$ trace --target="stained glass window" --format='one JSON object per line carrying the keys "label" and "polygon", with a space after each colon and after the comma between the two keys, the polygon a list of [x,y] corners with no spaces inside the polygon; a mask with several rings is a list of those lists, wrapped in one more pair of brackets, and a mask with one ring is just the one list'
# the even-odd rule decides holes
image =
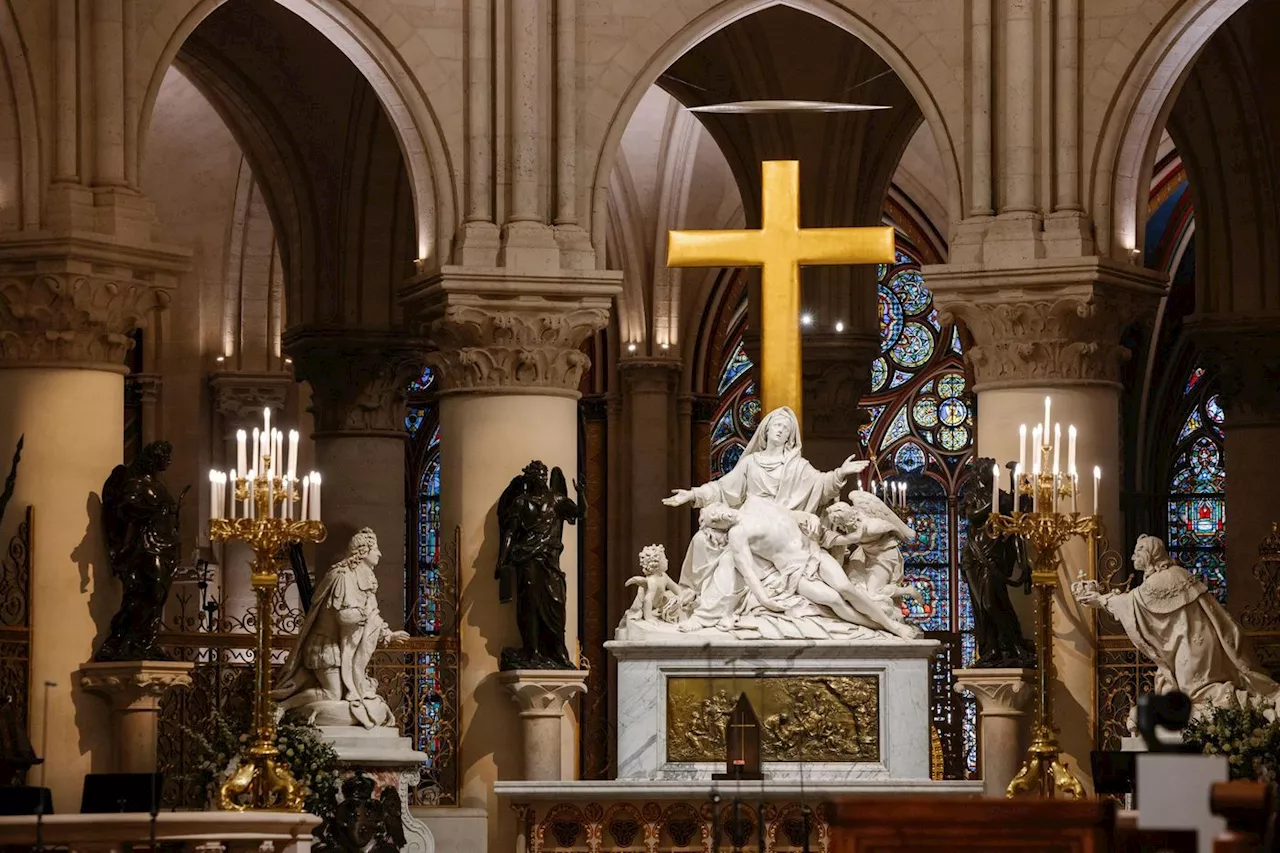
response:
{"label": "stained glass window", "polygon": [[1225,573],[1225,474],[1222,426],[1225,420],[1212,376],[1198,365],[1191,372],[1184,386],[1182,407],[1169,477],[1169,494],[1167,500],[1167,536],[1170,556],[1199,577],[1219,600],[1225,602],[1227,591]]}
{"label": "stained glass window", "polygon": [[713,417],[710,440],[711,475],[714,480],[732,469],[740,457],[761,416],[761,404],[756,391],[753,366],[745,351],[746,304],[745,295],[730,321],[725,345],[721,351],[728,353],[719,367],[716,382],[719,404]]}

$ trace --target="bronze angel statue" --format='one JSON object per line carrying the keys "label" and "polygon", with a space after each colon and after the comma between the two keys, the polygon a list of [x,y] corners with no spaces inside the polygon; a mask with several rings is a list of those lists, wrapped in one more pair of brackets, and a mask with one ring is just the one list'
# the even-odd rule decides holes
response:
{"label": "bronze angel statue", "polygon": [[16,476],[24,442],[24,435],[19,437],[9,473],[5,481],[4,489],[0,496],[0,523],[2,523],[7,505],[14,493],[16,486]]}
{"label": "bronze angel statue", "polygon": [[547,467],[540,461],[533,460],[507,486],[498,502],[497,511],[500,539],[495,576],[499,584],[499,600],[505,604],[515,598],[516,616],[522,647],[504,649],[501,656],[501,669],[576,669],[565,646],[567,579],[560,568],[564,522],[575,524],[586,516],[581,480],[574,480],[576,499],[569,499],[565,477],[559,467],[551,469],[549,483]]}

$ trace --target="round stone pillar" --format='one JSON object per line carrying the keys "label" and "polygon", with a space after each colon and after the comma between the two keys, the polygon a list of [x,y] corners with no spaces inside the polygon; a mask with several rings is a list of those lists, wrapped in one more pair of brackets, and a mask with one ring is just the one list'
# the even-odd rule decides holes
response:
{"label": "round stone pillar", "polygon": [[[500,604],[495,570],[498,550],[497,501],[510,482],[532,459],[562,470],[570,486],[578,474],[578,387],[590,359],[579,349],[591,334],[605,326],[612,297],[619,291],[618,274],[600,271],[562,271],[542,276],[447,267],[440,273],[420,278],[405,289],[403,302],[425,322],[422,332],[440,346],[428,356],[440,383],[442,533],[446,540],[458,529],[460,546],[456,559],[461,639],[459,750],[460,806],[486,808],[489,819],[489,850],[507,849],[515,838],[514,819],[492,794],[495,780],[521,778],[525,739],[509,694],[500,682],[499,664],[502,648],[520,645],[513,604]],[[579,653],[577,638],[579,588],[576,529],[566,525],[561,568],[567,580],[566,646],[572,659]],[[570,707],[560,725],[562,778],[576,777],[576,715]]]}
{"label": "round stone pillar", "polygon": [[1029,738],[1030,720],[1028,715],[1035,691],[1035,669],[993,668],[989,669],[953,669],[955,691],[973,693],[978,704],[979,724],[980,766],[984,796],[1004,798],[1009,784],[1025,760]]}
{"label": "round stone pillar", "polygon": [[[75,241],[49,241],[37,248],[39,261],[27,263],[0,242],[0,268],[35,269],[39,263],[40,273],[5,274],[0,281],[0,433],[0,457],[6,470],[19,436],[25,439],[14,491],[0,533],[6,547],[26,506],[35,508],[31,547],[28,727],[33,745],[45,764],[31,779],[52,789],[55,808],[60,813],[77,811],[85,774],[106,769],[112,754],[108,707],[82,687],[76,671],[90,659],[120,601],[119,583],[112,577],[101,527],[102,485],[123,456],[123,362],[131,329],[167,301],[168,274],[155,268],[163,260],[179,268],[182,259],[156,252],[138,264],[145,277],[132,269],[115,268],[108,279],[91,261],[78,259]],[[128,247],[120,247],[120,257],[129,257]]]}
{"label": "round stone pillar", "polygon": [[[1124,549],[1120,507],[1121,420],[1119,410],[1120,366],[1131,354],[1120,342],[1124,329],[1154,308],[1163,284],[1159,275],[1143,268],[1114,266],[1094,258],[1061,260],[1055,267],[980,271],[936,266],[923,271],[940,309],[963,324],[969,339],[964,353],[972,371],[977,399],[977,457],[992,457],[1002,466],[1019,458],[1019,425],[1027,424],[1027,467],[1032,466],[1031,431],[1043,418],[1045,396],[1052,397],[1052,422],[1062,424],[1062,464],[1065,468],[1068,425],[1078,429],[1077,466],[1080,479],[1079,512],[1092,513],[1094,496],[1092,468],[1103,470],[1097,505],[1112,548]],[[1054,656],[1053,713],[1065,761],[1087,787],[1091,786],[1089,753],[1093,749],[1096,724],[1094,659],[1096,642],[1095,614],[1076,603],[1068,588],[1079,573],[1088,571],[1087,542],[1079,538],[1064,545],[1053,609]],[[1034,624],[1030,597],[1013,596],[1025,633],[1028,637]]]}
{"label": "round stone pillar", "polygon": [[848,457],[859,452],[859,429],[867,417],[859,405],[870,384],[870,364],[880,353],[878,333],[863,333],[852,330],[842,333],[808,333],[803,336],[803,394],[803,432],[805,457],[820,470],[835,470]]}
{"label": "round stone pillar", "polygon": [[625,466],[625,488],[629,496],[623,520],[629,533],[622,542],[629,544],[619,561],[629,575],[640,573],[636,557],[642,547],[652,544],[664,545],[670,554],[675,542],[672,528],[678,515],[660,502],[675,488],[687,485],[678,480],[680,454],[677,450],[676,390],[682,365],[676,359],[624,359],[619,362],[625,432],[620,444]]}
{"label": "round stone pillar", "polygon": [[1226,538],[1227,608],[1238,618],[1249,605],[1258,602],[1263,592],[1252,570],[1258,559],[1258,547],[1280,515],[1268,501],[1245,497],[1269,494],[1274,488],[1275,454],[1280,442],[1280,325],[1274,320],[1234,315],[1199,315],[1189,319],[1187,327],[1219,375],[1224,416],[1224,459],[1229,534]]}
{"label": "round stone pillar", "polygon": [[405,448],[406,437],[404,392],[408,382],[420,371],[425,345],[402,334],[354,329],[314,331],[304,329],[288,332],[285,345],[293,358],[298,378],[311,384],[311,408],[315,421],[315,469],[322,475],[322,519],[328,532],[325,542],[316,545],[316,579],[345,554],[352,536],[364,526],[374,530],[383,556],[378,569],[378,608],[395,625],[400,625],[406,613],[405,590],[406,497]]}

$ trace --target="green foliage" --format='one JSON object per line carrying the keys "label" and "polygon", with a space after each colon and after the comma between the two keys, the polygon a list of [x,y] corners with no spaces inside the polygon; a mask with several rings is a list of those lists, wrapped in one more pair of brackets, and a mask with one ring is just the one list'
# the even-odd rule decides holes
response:
{"label": "green foliage", "polygon": [[[278,762],[287,765],[296,780],[304,786],[306,811],[327,821],[335,812],[340,780],[337,754],[331,745],[322,739],[319,728],[309,721],[290,715],[279,721],[274,742],[279,752]],[[198,729],[186,729],[185,733],[190,739],[197,781],[208,794],[211,803],[216,797],[216,790],[239,766],[243,750],[248,746],[251,717],[243,714],[225,715],[216,712]]]}
{"label": "green foliage", "polygon": [[1228,757],[1230,778],[1276,781],[1280,762],[1280,728],[1274,710],[1251,704],[1214,708],[1210,714],[1194,719],[1183,731],[1184,742],[1196,746],[1205,754],[1220,754]]}

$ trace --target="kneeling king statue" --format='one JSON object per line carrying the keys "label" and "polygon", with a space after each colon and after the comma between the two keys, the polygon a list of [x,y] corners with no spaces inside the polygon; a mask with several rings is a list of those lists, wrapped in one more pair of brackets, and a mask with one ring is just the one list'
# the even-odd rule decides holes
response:
{"label": "kneeling king statue", "polygon": [[568,497],[565,477],[559,467],[551,469],[549,483],[547,467],[541,461],[533,460],[506,487],[498,502],[497,511],[500,540],[495,576],[499,583],[499,602],[506,603],[515,598],[517,621],[522,647],[503,649],[500,669],[577,669],[565,646],[567,583],[560,566],[564,523],[575,524],[586,517],[582,480],[575,480],[576,501]]}

